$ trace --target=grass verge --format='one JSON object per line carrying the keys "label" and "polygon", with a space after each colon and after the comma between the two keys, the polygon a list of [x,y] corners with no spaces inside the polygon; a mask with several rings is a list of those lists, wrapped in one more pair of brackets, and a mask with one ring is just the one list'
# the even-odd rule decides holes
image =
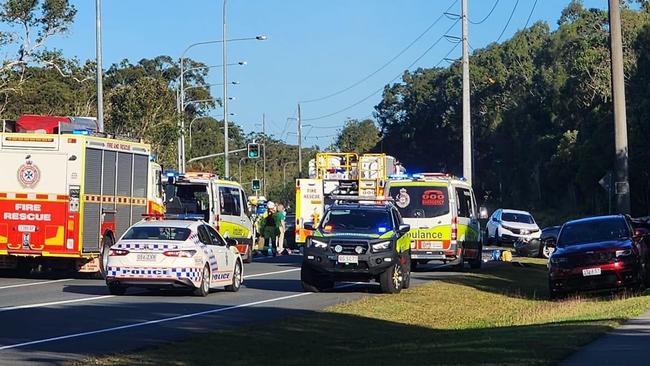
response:
{"label": "grass verge", "polygon": [[233,365],[330,365],[339,364],[396,365],[551,365],[626,319],[637,316],[650,307],[650,296],[629,297],[622,294],[604,297],[575,297],[559,302],[547,301],[545,263],[537,259],[518,259],[519,263],[501,263],[488,269],[432,282],[403,291],[400,295],[380,295],[338,305],[317,313],[204,335],[189,340],[134,352],[87,359],[73,364],[78,365]]}

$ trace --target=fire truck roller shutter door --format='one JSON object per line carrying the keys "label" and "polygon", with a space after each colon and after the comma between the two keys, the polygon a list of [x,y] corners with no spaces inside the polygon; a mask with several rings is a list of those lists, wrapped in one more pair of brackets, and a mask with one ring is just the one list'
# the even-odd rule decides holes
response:
{"label": "fire truck roller shutter door", "polygon": [[134,223],[140,220],[143,214],[147,213],[148,182],[149,167],[148,156],[144,155],[139,155],[135,154],[133,162],[133,189],[132,218],[132,222]]}
{"label": "fire truck roller shutter door", "polygon": [[119,152],[117,156],[117,176],[116,205],[115,226],[116,232],[114,233],[116,238],[119,238],[127,230],[131,223],[132,217],[131,207],[133,169],[133,154],[131,153]]}
{"label": "fire truck roller shutter door", "polygon": [[[82,239],[84,252],[97,252],[99,248],[100,208],[100,203],[92,203],[85,201],[83,208],[83,237]],[[83,194],[101,195],[102,173],[102,150],[87,148],[85,156]]]}

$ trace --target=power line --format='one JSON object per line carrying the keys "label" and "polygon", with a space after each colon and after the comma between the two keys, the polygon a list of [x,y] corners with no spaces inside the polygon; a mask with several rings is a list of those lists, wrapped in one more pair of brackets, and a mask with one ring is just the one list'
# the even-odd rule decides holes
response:
{"label": "power line", "polygon": [[444,12],[419,35],[409,44],[396,55],[383,65],[379,68],[360,80],[340,90],[322,97],[302,101],[299,103],[310,103],[325,100],[345,92],[353,88],[367,80],[378,73],[384,69],[388,66],[407,51],[418,41],[427,33],[444,17],[446,12],[450,10],[459,0],[455,0]]}
{"label": "power line", "polygon": [[534,11],[537,4],[538,0],[535,0],[533,4],[533,6],[530,12],[524,27],[524,29],[527,28],[528,25],[530,21]]}
{"label": "power line", "polygon": [[508,19],[504,27],[496,41],[497,44],[501,39],[509,25],[511,21],[519,3],[519,0],[516,0],[516,2]]}
{"label": "power line", "polygon": [[476,25],[481,24],[487,20],[492,14],[497,6],[500,0],[496,0],[493,6],[487,15],[481,20],[477,22],[469,21],[470,23]]}
{"label": "power line", "polygon": [[[302,121],[313,121],[322,119],[327,118],[346,111],[364,102],[383,90],[386,86],[384,85],[367,96],[356,102],[346,107],[331,113],[326,114],[318,117],[310,118],[303,118]],[[443,33],[446,33],[441,36],[422,54],[406,67],[406,71],[407,70],[414,66],[418,62],[432,49],[443,39],[445,38],[445,34],[452,30],[458,23],[460,19],[458,19]],[[387,84],[391,83],[403,76],[403,72],[402,72],[390,80]],[[458,44],[457,42],[456,48]]]}

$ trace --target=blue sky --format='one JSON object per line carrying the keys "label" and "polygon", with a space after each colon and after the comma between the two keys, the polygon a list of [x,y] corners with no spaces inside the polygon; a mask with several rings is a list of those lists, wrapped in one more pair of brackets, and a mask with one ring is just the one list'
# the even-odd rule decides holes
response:
{"label": "blue sky", "polygon": [[[247,61],[249,65],[229,68],[229,79],[241,84],[229,87],[229,95],[237,98],[229,104],[229,111],[238,114],[231,118],[248,132],[260,129],[262,112],[267,114],[267,132],[292,143],[296,143],[296,136],[287,133],[295,131],[296,121],[287,121],[287,117],[295,117],[298,102],[328,95],[356,83],[379,68],[396,55],[433,23],[455,0],[228,0],[228,38],[247,37],[265,33],[269,40],[230,43],[228,49],[229,62]],[[103,0],[102,8],[104,69],[126,58],[133,62],[162,54],[177,57],[191,43],[221,39],[222,1],[216,0]],[[328,145],[345,119],[370,117],[382,94],[371,94],[382,87],[420,57],[413,67],[431,67],[439,63],[455,45],[444,39],[425,54],[426,50],[455,23],[453,19],[443,18],[406,52],[382,70],[350,90],[323,101],[302,104],[302,119],[314,118],[332,113],[357,103],[354,107],[330,117],[306,122],[314,127],[305,127],[306,145]],[[535,0],[498,0],[495,10],[485,22],[470,26],[470,46],[479,48],[497,40],[514,8],[512,19],[502,38],[506,39],[525,25]],[[78,10],[75,22],[67,34],[53,39],[48,46],[62,49],[65,55],[83,60],[95,57],[94,0],[70,0]],[[543,20],[555,27],[561,11],[570,0],[538,0],[530,22]],[[210,65],[221,64],[221,45],[215,44],[192,48],[187,56]],[[469,19],[475,22],[485,18],[497,0],[469,0]],[[212,69],[208,78],[211,83],[221,83],[221,69]],[[606,7],[607,0],[584,0],[586,7]],[[460,22],[448,34],[460,36]],[[459,57],[462,49],[458,46],[449,57]],[[460,0],[449,12],[460,13]],[[211,114],[221,118],[223,109],[215,109]],[[221,96],[220,86],[213,89],[213,96]]]}

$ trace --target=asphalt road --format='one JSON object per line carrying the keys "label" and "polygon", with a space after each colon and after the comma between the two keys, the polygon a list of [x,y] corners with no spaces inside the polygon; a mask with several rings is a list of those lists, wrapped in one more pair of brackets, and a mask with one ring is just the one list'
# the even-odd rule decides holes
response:
{"label": "asphalt road", "polygon": [[[202,332],[308,313],[337,303],[379,293],[378,284],[339,283],[337,289],[319,294],[302,292],[299,279],[299,267],[302,256],[285,256],[276,258],[260,258],[245,266],[245,278],[243,286],[237,294],[218,290],[203,299],[181,291],[150,291],[142,289],[130,289],[125,296],[111,296],[102,280],[82,278],[56,277],[18,278],[0,277],[0,365],[52,365],[65,360],[81,358],[85,355],[120,352],[167,341],[181,339]],[[458,275],[458,273],[438,268],[434,271],[421,271],[413,274],[412,284]]]}

